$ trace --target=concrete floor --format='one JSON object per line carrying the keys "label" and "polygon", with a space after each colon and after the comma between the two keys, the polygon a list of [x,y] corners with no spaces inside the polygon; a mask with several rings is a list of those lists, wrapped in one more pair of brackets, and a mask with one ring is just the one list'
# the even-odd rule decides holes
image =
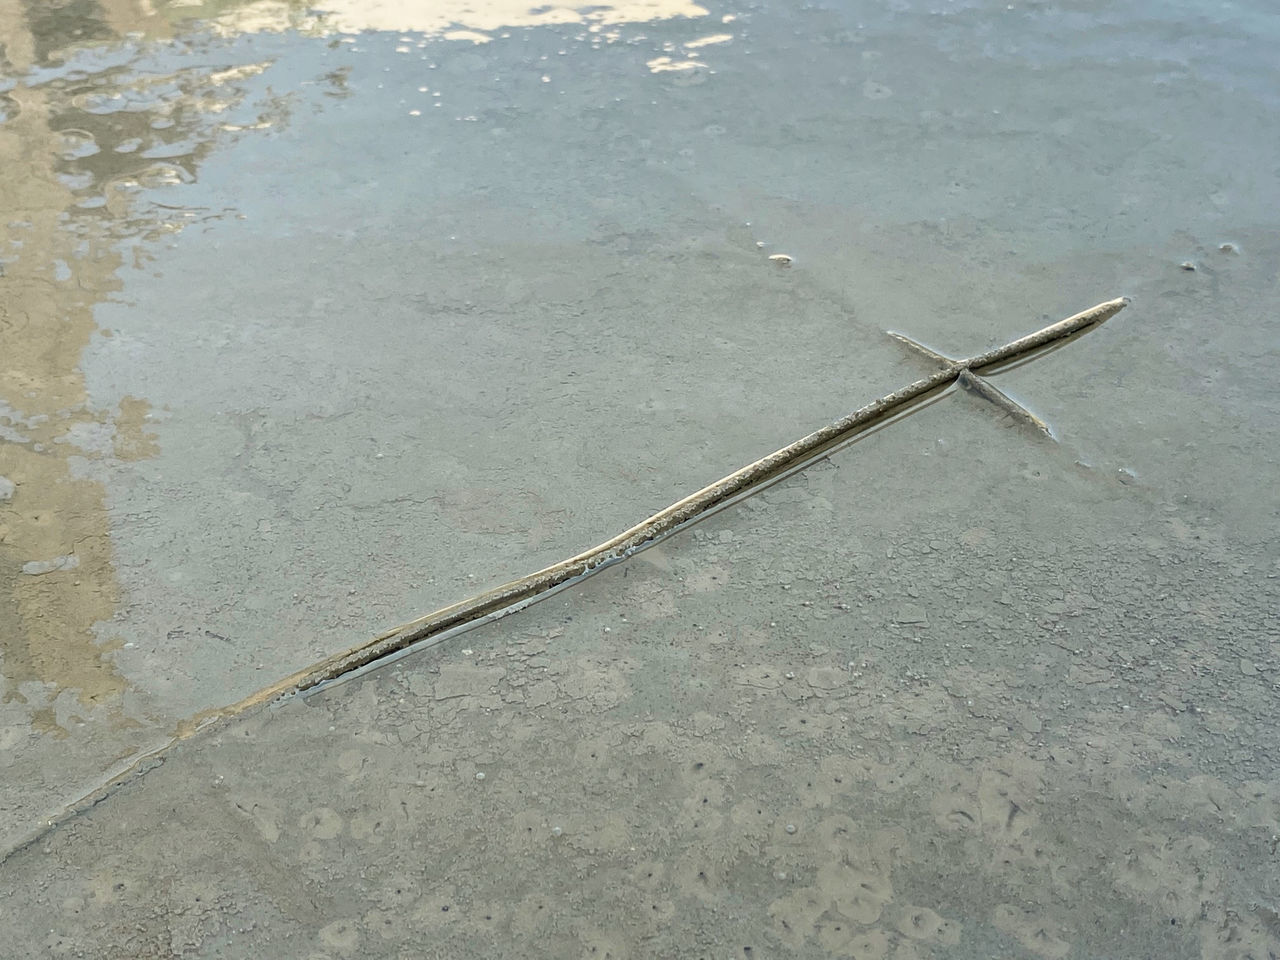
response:
{"label": "concrete floor", "polygon": [[[389,5],[172,7],[105,1],[91,8],[20,4],[0,12],[0,284],[0,765],[0,937],[23,957],[797,956],[1266,958],[1280,955],[1276,469],[1278,102],[1264,7],[1133,4],[611,8],[613,12],[448,11],[450,28]],[[969,354],[1121,293],[1135,303],[1099,331],[997,379],[1055,427],[1056,444],[1009,425],[977,399],[958,392],[645,553],[527,610],[361,677],[173,741],[188,722],[376,632],[588,547],[723,474],[924,373],[883,331],[894,328],[952,355]]]}

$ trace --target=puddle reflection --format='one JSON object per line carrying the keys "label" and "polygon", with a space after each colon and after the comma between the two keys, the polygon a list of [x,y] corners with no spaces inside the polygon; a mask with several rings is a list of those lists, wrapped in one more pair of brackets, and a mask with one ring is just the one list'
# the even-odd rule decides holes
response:
{"label": "puddle reflection", "polygon": [[[122,600],[112,552],[103,469],[108,463],[152,458],[159,452],[150,403],[144,398],[124,394],[108,405],[90,400],[80,363],[96,337],[113,336],[95,323],[94,308],[120,290],[119,268],[146,263],[148,245],[218,213],[158,200],[153,188],[193,181],[201,161],[230,136],[227,123],[245,109],[253,121],[282,114],[283,102],[248,102],[242,81],[266,68],[266,64],[188,66],[140,43],[137,31],[162,36],[168,26],[128,3],[105,3],[70,11],[31,3],[0,19],[4,108],[0,116],[0,266],[5,294],[0,310],[0,546],[0,581],[9,601],[0,608],[0,659],[6,703],[25,705],[34,728],[63,736],[97,707],[124,722],[120,701],[128,686],[109,656],[121,644],[108,627]],[[186,55],[194,48],[178,44],[171,53]]]}

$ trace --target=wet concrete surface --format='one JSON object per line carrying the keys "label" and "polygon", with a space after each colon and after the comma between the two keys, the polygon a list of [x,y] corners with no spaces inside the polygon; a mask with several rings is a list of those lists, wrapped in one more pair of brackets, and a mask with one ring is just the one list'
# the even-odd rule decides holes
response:
{"label": "wet concrete surface", "polygon": [[[149,772],[8,860],[13,922],[43,935],[29,955],[258,957],[472,956],[1265,957],[1275,949],[1275,844],[1280,818],[1275,766],[1268,546],[1225,542],[1216,522],[1115,477],[1076,467],[1068,451],[1001,426],[951,398],[659,546],[531,608],[366,676],[251,715],[179,745]],[[898,468],[895,499],[877,503],[850,491],[881,491],[883,472]]]}
{"label": "wet concrete surface", "polygon": [[[3,935],[33,956],[322,956],[513,955],[1264,956],[1280,952],[1276,790],[1276,328],[1277,101],[1260,7],[965,4],[462,13],[352,5],[326,14],[292,6],[119,4],[10,7],[1,20],[0,560],[9,595],[0,609],[0,851],[40,834],[0,863]],[[1101,330],[997,380],[1054,426],[1056,445],[1010,427],[979,401],[959,392],[673,540],[544,603],[366,677],[208,730],[160,755],[99,804],[41,835],[42,824],[172,737],[182,723],[393,625],[586,548],[698,487],[923,373],[886,328],[964,356],[1121,293],[1135,303]]]}

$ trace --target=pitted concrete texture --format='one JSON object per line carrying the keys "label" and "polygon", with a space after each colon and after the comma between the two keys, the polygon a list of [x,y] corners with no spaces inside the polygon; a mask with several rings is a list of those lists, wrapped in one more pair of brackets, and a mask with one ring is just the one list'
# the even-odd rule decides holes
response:
{"label": "pitted concrete texture", "polygon": [[[1213,540],[1213,528],[1113,476],[1076,468],[1060,447],[1038,443],[1039,475],[1009,465],[1031,440],[986,416],[938,405],[546,602],[372,673],[240,719],[174,748],[159,766],[4,863],[3,939],[29,946],[16,956],[367,958],[534,956],[542,957],[1267,958],[1280,949],[1273,893],[1280,820],[1273,662],[1265,630],[1268,566],[1263,548]],[[856,493],[863,480],[893,464],[906,467],[894,506],[870,511]],[[1207,604],[1230,588],[1241,616],[1216,624]],[[939,456],[939,431],[958,444]]]}

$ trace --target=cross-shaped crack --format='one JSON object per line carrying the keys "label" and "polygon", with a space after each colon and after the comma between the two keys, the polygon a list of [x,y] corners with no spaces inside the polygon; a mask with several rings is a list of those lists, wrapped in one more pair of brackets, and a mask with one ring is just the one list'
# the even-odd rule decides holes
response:
{"label": "cross-shaped crack", "polygon": [[971,394],[992,404],[1011,420],[1055,441],[1057,438],[1048,424],[1023,405],[993,385],[987,378],[975,373],[962,361],[948,357],[900,333],[888,331],[889,336],[928,360],[938,369],[960,368],[955,377],[957,385]]}

